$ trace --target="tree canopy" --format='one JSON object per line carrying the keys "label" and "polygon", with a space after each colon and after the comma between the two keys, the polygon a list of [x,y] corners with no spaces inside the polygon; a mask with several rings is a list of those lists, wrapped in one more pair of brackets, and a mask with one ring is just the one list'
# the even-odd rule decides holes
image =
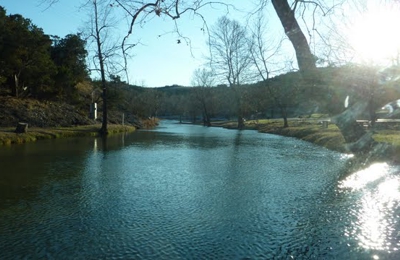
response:
{"label": "tree canopy", "polygon": [[40,98],[70,98],[77,83],[88,77],[88,73],[86,65],[86,58],[85,41],[81,39],[79,34],[73,35],[68,35],[63,39],[56,36],[50,36],[44,33],[42,29],[33,24],[31,20],[26,18],[19,14],[13,14],[7,15],[5,8],[0,6],[0,63],[1,67],[0,72],[0,86],[1,92],[10,94],[17,97],[30,96]]}

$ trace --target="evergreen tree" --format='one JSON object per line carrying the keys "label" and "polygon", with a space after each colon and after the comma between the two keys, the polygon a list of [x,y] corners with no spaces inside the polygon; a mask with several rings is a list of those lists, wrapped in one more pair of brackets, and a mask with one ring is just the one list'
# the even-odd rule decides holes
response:
{"label": "evergreen tree", "polygon": [[88,78],[88,71],[86,63],[87,52],[85,48],[86,42],[81,38],[79,34],[70,34],[61,40],[59,37],[53,36],[53,45],[51,49],[51,57],[57,69],[57,72],[54,79],[55,81],[55,91],[58,96],[68,99],[74,99],[77,93],[76,84],[83,81]]}
{"label": "evergreen tree", "polygon": [[0,63],[2,68],[0,72],[1,77],[11,89],[12,95],[17,97],[22,94],[27,95],[31,95],[37,97],[45,96],[47,92],[51,91],[53,83],[52,77],[55,72],[55,66],[51,59],[50,54],[51,41],[49,36],[45,35],[42,30],[35,25],[29,20],[18,14],[5,16],[5,8],[1,8],[0,15],[1,32],[0,45]]}

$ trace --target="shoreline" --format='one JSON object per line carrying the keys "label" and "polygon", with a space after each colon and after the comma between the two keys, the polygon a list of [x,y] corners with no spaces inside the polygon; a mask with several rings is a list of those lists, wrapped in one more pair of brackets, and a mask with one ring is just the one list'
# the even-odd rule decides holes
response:
{"label": "shoreline", "polygon": [[[271,119],[267,120],[252,120],[246,121],[244,130],[255,130],[261,133],[265,133],[300,139],[331,150],[347,154],[352,154],[348,148],[340,131],[335,124],[330,124],[325,128],[318,122],[321,120],[289,120],[289,127],[285,128],[284,129],[282,119]],[[389,161],[395,164],[400,164],[400,132],[395,130],[380,130],[378,131],[374,131],[373,138],[376,143],[376,147],[373,151],[357,155],[359,162],[366,163],[376,161]],[[211,123],[211,127],[222,127],[228,129],[237,129],[237,121],[215,121]]]}
{"label": "shoreline", "polygon": [[[289,120],[289,127],[284,129],[282,119],[263,119],[261,120],[250,120],[246,121],[244,130],[255,130],[261,133],[265,133],[300,139],[337,152],[351,154],[351,152],[346,148],[346,144],[342,135],[336,125],[330,123],[327,127],[323,127],[319,120],[301,120],[295,119]],[[89,136],[96,137],[100,136],[99,132],[101,124],[87,125],[64,127],[53,127],[45,128],[35,127],[29,128],[27,133],[15,133],[15,127],[0,127],[0,146],[8,146],[12,145],[38,141],[38,140]],[[373,137],[376,143],[382,148],[381,153],[377,158],[381,160],[385,159],[398,164],[400,163],[400,132],[393,130],[374,131]],[[136,132],[137,128],[131,125],[109,124],[109,135],[127,132]],[[228,129],[237,129],[237,121],[211,121],[211,127],[220,127]],[[144,120],[145,124],[145,128],[152,128],[157,126],[159,120]],[[367,160],[372,159],[370,154],[363,155]]]}
{"label": "shoreline", "polygon": [[[348,153],[344,139],[339,130],[334,124],[329,124],[327,128],[323,128],[316,120],[308,121],[293,120],[289,121],[289,127],[285,128],[284,129],[282,120],[274,119],[267,120],[258,120],[260,121],[252,120],[246,121],[244,130],[255,130],[261,133],[265,133],[272,134],[300,139],[326,148],[332,150],[344,153]],[[237,121],[216,121],[211,123],[211,127],[221,127],[229,129],[237,129]]]}
{"label": "shoreline", "polygon": [[[97,124],[93,124],[62,127],[29,127],[27,133],[15,133],[15,127],[0,127],[0,146],[8,146],[16,144],[21,144],[31,142],[35,142],[39,140],[75,137],[96,137],[100,136],[101,123]],[[116,124],[108,123],[108,131],[110,135],[121,133],[130,133],[135,131],[140,128],[150,129],[156,127],[160,119],[154,118],[141,120],[139,125],[135,126],[131,124]]]}
{"label": "shoreline", "polygon": [[[27,133],[15,133],[15,127],[0,127],[0,146],[8,146],[16,144],[21,144],[31,142],[35,142],[39,140],[50,139],[64,138],[73,137],[90,137],[88,136],[96,137],[100,136],[99,131],[101,127],[101,124],[97,124],[93,125],[86,125],[66,127],[54,127],[44,128],[36,127],[28,128]],[[128,132],[134,132],[136,129],[136,127],[129,125],[122,125],[108,124],[108,130],[110,135],[119,133]]]}

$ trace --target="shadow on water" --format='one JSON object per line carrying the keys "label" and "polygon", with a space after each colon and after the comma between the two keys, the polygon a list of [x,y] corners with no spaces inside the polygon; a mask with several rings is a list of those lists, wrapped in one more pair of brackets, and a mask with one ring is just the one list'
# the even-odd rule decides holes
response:
{"label": "shadow on water", "polygon": [[[57,258],[185,259],[189,258],[206,259],[286,259],[292,257],[296,259],[370,259],[375,256],[385,259],[397,259],[399,246],[399,170],[390,166],[379,165],[366,172],[357,172],[341,177],[347,169],[348,157],[295,139],[258,133],[254,131],[237,131],[188,125],[177,125],[164,122],[157,129],[101,138],[85,138],[39,142],[31,146],[15,146],[0,150],[1,162],[0,185],[0,242],[0,258]],[[367,182],[360,176],[376,176]]]}
{"label": "shadow on water", "polygon": [[105,160],[108,153],[122,149],[137,139],[131,135],[123,134],[108,137],[88,138],[84,137],[55,140],[45,140],[35,143],[29,143],[0,148],[0,209],[22,200],[22,206],[28,206],[30,198],[34,198],[39,194],[41,189],[48,184],[64,179],[73,178],[80,175],[85,167],[85,162],[88,156],[94,152],[101,152]]}
{"label": "shadow on water", "polygon": [[0,152],[1,161],[0,164],[1,169],[0,176],[0,208],[6,205],[22,199],[33,198],[40,192],[40,188],[49,183],[65,178],[69,178],[72,176],[78,175],[81,170],[88,151],[92,145],[93,140],[82,138],[77,139],[72,138],[61,140],[45,140],[41,142],[10,146],[11,147],[1,147]]}

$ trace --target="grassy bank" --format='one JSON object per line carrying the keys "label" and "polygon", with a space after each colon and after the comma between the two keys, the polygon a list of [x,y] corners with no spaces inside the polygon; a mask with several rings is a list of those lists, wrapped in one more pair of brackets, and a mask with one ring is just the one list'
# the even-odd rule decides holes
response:
{"label": "grassy bank", "polygon": [[[289,127],[283,129],[283,119],[272,119],[270,120],[250,120],[245,122],[245,129],[252,129],[264,133],[268,133],[297,138],[325,147],[331,150],[342,152],[347,152],[345,141],[337,126],[333,124],[329,124],[328,128],[323,128],[319,120],[303,120],[295,119],[289,120]],[[392,147],[392,151],[396,154],[400,154],[400,132],[392,130],[379,130],[374,133],[373,137],[375,141]],[[222,122],[213,122],[211,125],[231,129],[237,129],[237,122],[231,121],[224,121]]]}
{"label": "grassy bank", "polygon": [[[29,128],[27,133],[16,134],[14,131],[15,127],[0,128],[0,145],[4,145],[19,144],[29,142],[33,142],[39,140],[60,138],[69,137],[92,136],[98,136],[101,125],[90,125],[71,127],[40,128]],[[124,132],[132,132],[136,130],[136,128],[132,126],[114,125],[110,124],[108,127],[109,133],[112,134]]]}

